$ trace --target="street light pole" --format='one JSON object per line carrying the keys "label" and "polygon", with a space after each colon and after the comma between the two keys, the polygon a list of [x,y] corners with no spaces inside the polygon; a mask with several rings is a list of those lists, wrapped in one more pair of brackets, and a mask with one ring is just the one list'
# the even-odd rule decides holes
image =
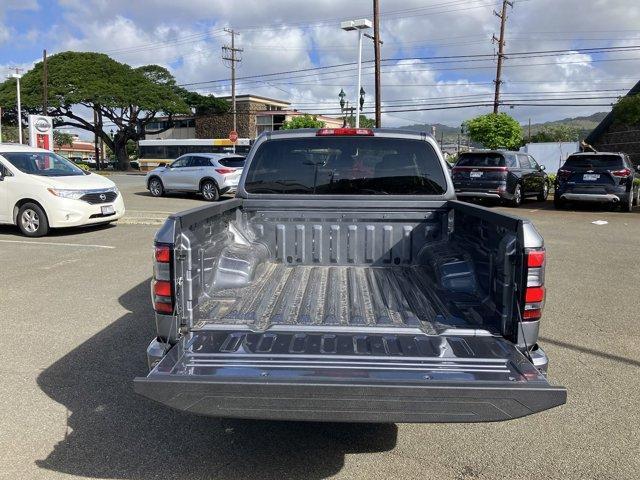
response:
{"label": "street light pole", "polygon": [[[358,72],[358,77],[356,95],[356,99],[360,94],[361,88],[361,74],[362,52],[362,44],[363,30],[371,28],[372,22],[366,19],[346,21],[341,23],[341,28],[346,31],[358,30],[358,60],[357,64]],[[359,129],[361,108],[360,102],[357,102],[356,109],[355,127]]]}
{"label": "street light pole", "polygon": [[20,83],[20,79],[22,75],[19,73],[19,69],[16,69],[16,73],[11,74],[9,78],[15,78],[17,83],[17,102],[18,124],[18,133],[19,143],[22,144],[22,119],[21,104]]}
{"label": "street light pole", "polygon": [[[358,33],[358,69],[357,91],[359,96],[361,89],[361,74],[362,52],[362,46],[363,30],[359,28]],[[360,116],[361,108],[360,103],[358,100],[356,111],[357,112],[355,122],[355,128],[360,128]]]}

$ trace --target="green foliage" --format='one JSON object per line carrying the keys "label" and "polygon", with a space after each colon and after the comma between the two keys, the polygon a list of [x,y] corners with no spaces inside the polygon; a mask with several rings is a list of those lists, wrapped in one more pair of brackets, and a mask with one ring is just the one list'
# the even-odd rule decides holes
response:
{"label": "green foliage", "polygon": [[74,139],[73,135],[68,133],[62,132],[58,130],[53,130],[53,138],[54,144],[58,147],[65,145],[72,145]]}
{"label": "green foliage", "polygon": [[492,113],[476,117],[468,121],[464,124],[470,138],[487,148],[494,149],[498,148],[515,149],[519,148],[522,143],[522,129],[519,123],[506,113]]}
{"label": "green foliage", "polygon": [[83,163],[75,163],[76,166],[84,171],[89,171],[90,169],[90,168],[87,164]]}
{"label": "green foliage", "polygon": [[[229,108],[225,102],[210,96],[203,96],[177,86],[174,78],[166,68],[156,65],[148,65],[134,68],[114,60],[104,54],[89,52],[64,52],[48,57],[48,114],[54,116],[56,126],[71,126],[96,133],[115,154],[122,168],[127,168],[131,149],[127,147],[128,143],[139,139],[146,125],[160,115],[189,114],[193,109],[206,108],[216,111],[225,111]],[[22,103],[25,114],[32,113],[41,113],[42,95],[42,62],[38,62],[21,80]],[[0,106],[8,109],[10,116],[15,109],[16,97],[15,79],[10,79],[0,84]],[[79,105],[94,110],[99,118],[97,127],[77,113]],[[103,125],[109,122],[119,126],[113,138],[105,131]]]}
{"label": "green foliage", "polygon": [[554,125],[552,126],[544,127],[531,137],[531,142],[535,143],[548,142],[565,142],[576,141],[579,134],[578,129],[565,125]]}
{"label": "green foliage", "polygon": [[314,128],[322,128],[326,125],[324,122],[317,120],[317,117],[306,114],[304,115],[294,117],[289,121],[284,122],[282,129],[291,129]]}
{"label": "green foliage", "polygon": [[549,182],[552,186],[555,185],[556,177],[558,175],[551,173],[549,175],[548,173],[548,178]]}
{"label": "green foliage", "polygon": [[628,124],[640,124],[640,94],[634,94],[636,95],[631,95],[620,98],[613,108],[614,119],[617,123]]}
{"label": "green foliage", "polygon": [[[368,118],[364,115],[360,115],[360,128],[375,128],[375,119],[372,119]],[[351,128],[355,127],[355,116],[352,116],[347,118],[347,123]]]}

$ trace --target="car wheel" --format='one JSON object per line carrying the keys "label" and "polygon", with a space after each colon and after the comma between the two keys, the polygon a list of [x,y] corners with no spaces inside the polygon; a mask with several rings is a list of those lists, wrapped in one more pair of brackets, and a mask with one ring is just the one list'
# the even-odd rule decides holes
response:
{"label": "car wheel", "polygon": [[549,184],[546,182],[545,181],[542,192],[537,196],[537,200],[543,202],[547,200],[549,193]]}
{"label": "car wheel", "polygon": [[566,200],[561,199],[559,196],[554,198],[553,202],[555,210],[556,209],[561,210],[565,208],[566,208]]}
{"label": "car wheel", "polygon": [[202,183],[201,188],[201,192],[205,200],[213,202],[218,200],[220,195],[218,188],[214,182],[210,180],[207,180]]}
{"label": "car wheel", "polygon": [[512,207],[519,207],[522,203],[522,194],[521,185],[517,183],[514,190],[513,197],[510,203]]}
{"label": "car wheel", "polygon": [[21,232],[28,237],[40,237],[46,235],[49,230],[49,226],[47,216],[41,207],[34,203],[26,203],[20,207],[17,217],[17,224]]}
{"label": "car wheel", "polygon": [[634,199],[633,188],[629,193],[625,202],[621,202],[621,203],[620,207],[623,212],[631,212],[633,211],[633,207]]}
{"label": "car wheel", "polygon": [[153,177],[149,182],[149,190],[152,196],[156,197],[160,197],[163,196],[164,192],[164,188],[162,182],[159,178],[155,177]]}

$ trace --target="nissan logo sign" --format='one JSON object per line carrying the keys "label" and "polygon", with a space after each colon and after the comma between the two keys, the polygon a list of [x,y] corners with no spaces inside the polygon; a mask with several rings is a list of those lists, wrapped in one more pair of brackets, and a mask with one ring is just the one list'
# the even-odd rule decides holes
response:
{"label": "nissan logo sign", "polygon": [[105,194],[100,194],[100,197],[99,197],[101,201],[105,201],[107,198]]}
{"label": "nissan logo sign", "polygon": [[46,119],[44,118],[41,118],[37,119],[34,125],[36,129],[37,130],[42,133],[46,133],[50,130],[52,126],[50,122]]}

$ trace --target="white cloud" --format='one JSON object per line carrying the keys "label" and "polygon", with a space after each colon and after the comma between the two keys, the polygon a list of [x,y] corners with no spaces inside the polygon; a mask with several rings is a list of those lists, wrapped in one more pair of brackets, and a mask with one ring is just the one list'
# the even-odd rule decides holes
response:
{"label": "white cloud", "polygon": [[[229,78],[229,71],[220,60],[221,48],[230,38],[220,29],[231,25],[241,33],[237,44],[244,49],[238,77],[352,62],[356,59],[356,34],[339,30],[339,20],[367,16],[370,0],[351,2],[332,0],[309,2],[282,0],[277,2],[209,0],[134,2],[127,0],[59,0],[66,21],[40,36],[55,50],[104,50],[118,60],[134,65],[156,63],[171,67],[179,82],[188,83]],[[593,0],[586,9],[582,0],[534,0],[517,2],[509,14],[507,30],[507,52],[553,50],[606,45],[640,45],[640,6],[626,0]],[[428,3],[420,0],[397,2],[384,2],[381,29],[383,58],[492,54],[495,50],[489,39],[498,29],[498,20],[484,1]],[[383,98],[386,110],[406,110],[456,105],[465,102],[483,102],[492,99],[493,59],[470,58],[465,61],[434,63],[424,59],[383,66]],[[522,99],[523,93],[542,92],[552,99],[565,92],[629,87],[634,84],[634,61],[609,60],[640,57],[640,52],[593,54],[577,52],[562,55],[526,59],[506,58],[504,73],[503,99]],[[300,108],[312,108],[321,113],[338,109],[337,92],[343,87],[353,100],[355,96],[355,67],[347,66],[335,70],[292,74],[288,76],[238,81],[238,92],[293,99]],[[464,118],[490,110],[486,108],[393,112],[385,116],[385,123],[395,125],[416,122],[443,122],[457,125]],[[544,107],[520,106],[508,111],[521,120],[541,121],[601,111],[607,107]],[[191,87],[217,94],[228,94],[230,89],[227,81]],[[372,68],[365,68],[363,78],[369,107],[373,96]],[[365,40],[364,61],[373,58],[371,40]],[[0,44],[3,38],[2,13],[0,9]],[[12,0],[11,5],[29,4]]]}

